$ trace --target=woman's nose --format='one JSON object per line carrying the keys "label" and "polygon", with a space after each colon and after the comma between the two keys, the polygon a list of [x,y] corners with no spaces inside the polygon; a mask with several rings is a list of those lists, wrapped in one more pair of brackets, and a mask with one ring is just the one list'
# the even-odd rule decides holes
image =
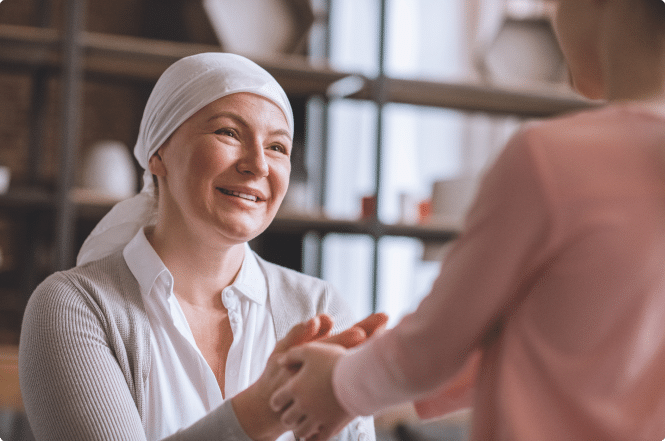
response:
{"label": "woman's nose", "polygon": [[260,177],[266,177],[269,173],[269,169],[264,151],[262,146],[257,144],[257,145],[248,146],[244,149],[242,157],[239,160],[237,166],[238,171],[243,174],[251,174]]}

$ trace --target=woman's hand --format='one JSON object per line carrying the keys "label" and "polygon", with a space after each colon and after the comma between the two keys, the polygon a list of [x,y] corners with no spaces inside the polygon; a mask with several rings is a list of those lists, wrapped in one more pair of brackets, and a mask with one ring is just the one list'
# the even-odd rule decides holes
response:
{"label": "woman's hand", "polygon": [[332,389],[332,370],[336,361],[347,349],[362,343],[368,338],[383,331],[388,321],[388,315],[381,313],[374,313],[340,334],[319,340],[318,344],[312,343],[288,350],[285,355],[281,356],[279,361],[283,368],[278,381],[285,382],[284,375],[292,379],[272,395],[270,404],[273,411],[281,413],[281,421],[286,428],[292,429],[297,437],[320,441],[327,439],[337,433],[352,420],[336,401]]}
{"label": "woman's hand", "polygon": [[321,315],[293,327],[287,335],[277,343],[260,378],[246,389],[232,398],[232,404],[238,420],[246,434],[255,441],[271,441],[275,439],[288,429],[281,425],[278,414],[272,411],[268,404],[268,400],[275,389],[289,378],[289,373],[281,369],[277,362],[278,357],[291,347],[310,341],[327,336],[332,328],[332,319],[326,315]]}
{"label": "woman's hand", "polygon": [[[348,329],[338,334],[330,336],[333,324],[332,319],[324,314],[315,317],[306,322],[294,326],[288,334],[277,343],[260,378],[245,390],[232,398],[232,404],[239,422],[249,437],[256,441],[272,441],[289,429],[280,423],[280,415],[269,407],[269,400],[274,391],[291,377],[294,372],[281,368],[278,360],[287,350],[301,344],[318,340],[348,348],[358,345],[364,341],[370,336],[384,329],[389,318],[384,314],[378,313],[369,316]],[[298,366],[294,364],[291,369],[297,370]]]}
{"label": "woman's hand", "polygon": [[[384,330],[388,321],[388,316],[384,313],[373,313],[367,317],[341,333],[325,338],[319,338],[321,342],[341,345],[346,348],[351,348],[364,342],[367,338],[380,333]],[[311,341],[318,340],[313,338]]]}
{"label": "woman's hand", "polygon": [[280,359],[280,363],[286,368],[284,372],[294,371],[294,367],[300,368],[288,382],[273,394],[270,403],[273,411],[281,413],[281,421],[285,427],[292,429],[296,438],[305,438],[309,440],[324,441],[339,432],[353,419],[341,406],[337,401],[333,392],[332,375],[336,361],[347,351],[344,347],[334,344],[314,342],[291,349]]}

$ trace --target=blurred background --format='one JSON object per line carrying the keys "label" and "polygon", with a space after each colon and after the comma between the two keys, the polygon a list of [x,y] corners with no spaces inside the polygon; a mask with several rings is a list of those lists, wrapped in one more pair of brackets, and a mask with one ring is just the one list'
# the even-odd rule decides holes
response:
{"label": "blurred background", "polygon": [[[244,54],[271,72],[284,87],[293,105],[296,121],[291,188],[272,226],[250,245],[266,259],[332,281],[360,318],[375,310],[389,313],[392,325],[417,305],[432,284],[448,245],[460,231],[462,219],[481,176],[514,131],[526,121],[577,110],[594,105],[578,98],[568,87],[565,66],[551,28],[552,2],[544,0],[117,0],[109,3],[80,0],[3,0],[0,11],[0,409],[20,409],[15,364],[23,308],[32,291],[49,273],[74,266],[76,252],[89,232],[114,203],[140,190],[140,170],[131,154],[146,100],[157,78],[166,67],[183,56],[206,51],[223,51]],[[392,436],[464,440],[469,415],[449,421],[448,432],[403,426],[409,410],[382,416]],[[12,440],[30,436],[20,413],[0,412],[0,438]]]}

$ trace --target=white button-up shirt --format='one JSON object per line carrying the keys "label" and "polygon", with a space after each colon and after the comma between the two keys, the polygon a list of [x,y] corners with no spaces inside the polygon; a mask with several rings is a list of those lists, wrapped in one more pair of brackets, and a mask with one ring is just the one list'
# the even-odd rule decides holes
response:
{"label": "white button-up shirt", "polygon": [[[173,292],[173,277],[148,241],[142,228],[124,250],[123,255],[130,269],[138,282],[150,324],[151,369],[146,386],[147,440],[158,440],[192,424],[220,405],[224,399],[214,374],[197,346],[187,320]],[[261,374],[276,343],[276,335],[268,303],[266,278],[249,246],[245,245],[245,256],[240,271],[233,284],[223,290],[221,294],[223,303],[228,311],[233,337],[226,364],[224,395],[228,399],[255,382]],[[278,439],[285,441],[294,439],[291,432],[287,432]]]}

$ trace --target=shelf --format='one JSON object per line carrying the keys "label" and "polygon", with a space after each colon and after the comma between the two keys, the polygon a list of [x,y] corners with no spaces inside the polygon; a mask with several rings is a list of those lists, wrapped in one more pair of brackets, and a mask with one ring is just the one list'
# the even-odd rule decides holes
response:
{"label": "shelf", "polygon": [[[377,237],[386,236],[404,236],[437,241],[447,241],[455,237],[459,228],[452,222],[435,225],[399,224],[390,225],[372,221],[333,219],[320,215],[278,214],[267,230],[274,232],[297,233],[305,233],[311,231],[317,231],[323,234],[334,233],[371,235]],[[38,209],[50,210],[54,208],[53,196],[45,190],[31,189],[13,189],[5,195],[0,195],[0,208],[8,207],[13,208]],[[86,218],[101,218],[120,200],[85,190],[76,189],[71,192],[71,199],[76,207],[78,216]]]}
{"label": "shelf", "polygon": [[26,187],[27,188],[12,188],[5,194],[0,195],[0,208],[12,208],[35,209],[53,209],[55,206],[55,202],[51,193],[43,189]]}
{"label": "shelf", "polygon": [[267,231],[286,233],[296,233],[317,232],[323,234],[334,233],[368,235],[376,237],[391,236],[399,236],[416,238],[428,241],[444,242],[454,239],[459,231],[459,226],[452,222],[445,223],[441,222],[434,225],[402,224],[386,224],[371,220],[357,220],[335,219],[320,215],[278,214],[269,227]]}
{"label": "shelf", "polygon": [[[321,215],[285,214],[279,213],[269,227],[267,231],[290,233],[306,233],[312,231],[316,231],[322,234],[333,233],[369,235],[374,237],[389,236],[402,236],[435,241],[447,241],[452,239],[456,236],[459,229],[455,222],[442,220],[435,225],[403,224],[386,224],[369,220],[334,219]],[[0,208],[4,207],[47,210],[54,209],[54,198],[52,194],[45,190],[27,188],[11,189],[7,194],[0,195]],[[71,191],[70,198],[76,208],[78,216],[91,219],[100,218],[108,212],[119,199],[107,196],[88,190],[76,188]]]}
{"label": "shelf", "polygon": [[[44,188],[32,187],[18,187],[12,188],[5,194],[0,195],[0,208],[24,209],[29,210],[55,210],[55,193]],[[70,198],[77,210],[78,215],[82,217],[95,218],[101,218],[116,203],[121,200],[103,195],[92,191],[75,188],[70,192]]]}
{"label": "shelf", "polygon": [[[156,81],[163,71],[180,58],[198,53],[220,51],[220,46],[172,42],[167,41],[124,36],[86,32],[81,32],[79,43],[83,50],[84,69],[87,74],[109,76],[126,79],[150,82]],[[19,67],[33,69],[41,67],[57,71],[63,58],[60,52],[60,35],[55,29],[7,25],[0,25],[0,63],[12,68]],[[285,56],[278,59],[253,59],[272,74],[288,93],[298,95],[312,95],[325,93],[329,86],[350,75],[323,67],[313,67],[306,58],[298,56]]]}
{"label": "shelf", "polygon": [[554,88],[541,88],[525,89],[457,83],[449,83],[387,78],[386,82],[387,94],[390,102],[427,106],[451,108],[466,111],[479,111],[489,113],[511,114],[527,117],[544,117],[587,108],[597,104],[581,99],[571,92],[560,91]]}
{"label": "shelf", "polygon": [[[375,99],[378,87],[383,85],[386,102],[403,103],[481,112],[518,115],[526,117],[543,117],[593,106],[591,102],[579,98],[571,92],[567,92],[552,88],[530,90],[504,87],[391,78],[369,79],[355,73],[338,71],[324,65],[315,65],[304,56],[281,56],[273,59],[253,59],[260,65],[270,72],[290,95],[316,95],[327,96],[329,90],[339,81],[349,77],[355,77],[360,80],[360,89],[348,97],[358,99]],[[125,36],[83,32],[80,37],[85,72],[89,75],[109,76],[134,81],[154,82],[167,67],[177,60],[185,56],[208,51],[220,51],[220,46],[172,42]],[[46,68],[57,72],[62,60],[59,34],[55,29],[7,25],[0,25],[0,64],[12,68]]]}

